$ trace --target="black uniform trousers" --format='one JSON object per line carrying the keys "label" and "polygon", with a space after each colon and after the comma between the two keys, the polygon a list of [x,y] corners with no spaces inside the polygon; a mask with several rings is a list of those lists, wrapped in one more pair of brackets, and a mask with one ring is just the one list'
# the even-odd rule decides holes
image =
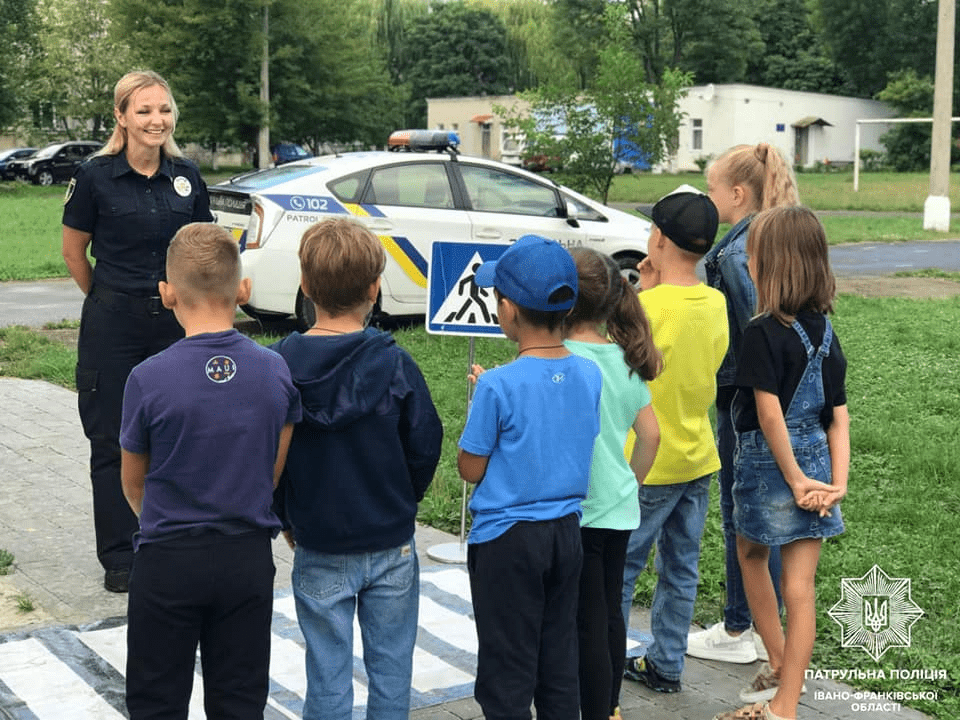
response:
{"label": "black uniform trousers", "polygon": [[487,720],[529,720],[531,700],[536,709],[538,720],[579,720],[577,610],[582,554],[579,520],[575,513],[558,519],[517,523],[496,539],[468,545],[468,566],[479,648],[475,696]]}
{"label": "black uniform trousers", "polygon": [[268,695],[274,572],[270,531],[263,530],[239,535],[225,535],[213,532],[141,545],[135,555],[129,586],[126,683],[126,701],[131,720],[187,720],[196,666],[196,651],[200,648],[206,717],[210,720],[262,720]]}
{"label": "black uniform trousers", "polygon": [[76,375],[80,420],[91,447],[90,463],[97,556],[105,570],[129,570],[132,560],[132,535],[138,528],[138,522],[123,494],[120,477],[120,452],[119,437],[124,386],[131,370],[142,361],[164,349],[185,335],[172,312],[163,308],[159,297],[144,297],[115,292],[95,285],[84,301],[81,318]]}

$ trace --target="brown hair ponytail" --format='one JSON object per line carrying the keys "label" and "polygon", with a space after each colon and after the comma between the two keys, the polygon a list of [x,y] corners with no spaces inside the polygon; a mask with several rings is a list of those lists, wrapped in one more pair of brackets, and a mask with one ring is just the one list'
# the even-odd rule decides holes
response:
{"label": "brown hair ponytail", "polygon": [[662,355],[653,342],[651,328],[635,291],[621,274],[618,265],[610,256],[591,249],[576,248],[571,251],[577,266],[579,287],[577,301],[566,320],[568,326],[583,322],[605,323],[608,336],[622,348],[626,364],[644,380],[653,380],[659,373],[662,367]]}

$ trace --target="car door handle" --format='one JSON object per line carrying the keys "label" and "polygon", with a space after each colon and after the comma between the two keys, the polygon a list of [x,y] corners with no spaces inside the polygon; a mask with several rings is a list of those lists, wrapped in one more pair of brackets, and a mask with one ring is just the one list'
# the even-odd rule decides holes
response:
{"label": "car door handle", "polygon": [[502,238],[502,233],[496,229],[490,228],[485,228],[476,231],[475,237],[479,239],[492,240],[497,240]]}
{"label": "car door handle", "polygon": [[372,232],[377,233],[390,232],[393,228],[393,224],[385,219],[376,219],[369,223],[368,227]]}

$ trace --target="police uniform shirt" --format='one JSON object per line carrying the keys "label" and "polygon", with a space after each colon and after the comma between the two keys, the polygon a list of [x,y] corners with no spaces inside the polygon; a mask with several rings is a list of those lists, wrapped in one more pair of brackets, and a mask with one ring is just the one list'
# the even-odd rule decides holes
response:
{"label": "police uniform shirt", "polygon": [[187,159],[162,156],[159,171],[150,179],[132,170],[124,152],[118,154],[93,157],[78,168],[66,192],[63,225],[92,235],[91,254],[96,260],[92,282],[119,292],[142,296],[156,296],[158,281],[165,279],[166,254],[169,243],[179,228],[192,222],[213,221],[206,187],[195,164]]}

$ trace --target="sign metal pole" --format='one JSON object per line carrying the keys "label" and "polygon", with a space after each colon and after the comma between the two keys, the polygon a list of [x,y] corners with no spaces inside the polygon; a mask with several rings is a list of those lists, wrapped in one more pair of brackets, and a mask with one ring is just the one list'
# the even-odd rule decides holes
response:
{"label": "sign metal pole", "polygon": [[[461,518],[459,538],[459,543],[446,543],[433,546],[427,550],[428,557],[439,562],[454,564],[465,564],[467,552],[466,543],[466,519],[468,483],[463,481],[461,504]],[[475,337],[469,336],[468,363],[468,375],[472,372],[472,368],[475,362]],[[474,383],[468,377],[467,386],[466,408],[469,413],[474,389]]]}
{"label": "sign metal pole", "polygon": [[[467,375],[471,374],[475,359],[475,337],[504,337],[496,316],[497,308],[493,293],[486,289],[477,287],[474,281],[475,272],[483,262],[497,259],[510,246],[485,243],[438,242],[433,242],[428,270],[428,298],[426,318],[426,331],[432,334],[468,336],[469,340]],[[467,555],[466,525],[468,484],[465,480],[462,487],[460,532],[458,542],[443,543],[427,549],[426,556],[438,562],[465,564]],[[466,412],[470,411],[475,385],[467,378]]]}

